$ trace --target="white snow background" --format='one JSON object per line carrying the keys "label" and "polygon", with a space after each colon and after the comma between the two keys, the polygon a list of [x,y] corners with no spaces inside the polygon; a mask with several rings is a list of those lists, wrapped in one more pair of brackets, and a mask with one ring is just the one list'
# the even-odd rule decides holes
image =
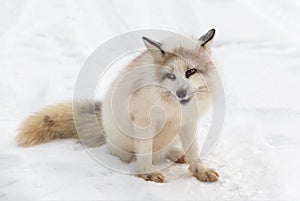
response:
{"label": "white snow background", "polygon": [[[33,0],[0,0],[0,176],[0,200],[165,200],[296,200],[300,198],[299,188],[300,120],[300,48],[300,12],[300,3],[296,0],[244,0],[240,1],[230,0],[131,0],[90,0],[82,1],[60,0],[43,1]],[[78,73],[85,60],[96,48],[109,39],[126,32],[146,28],[168,30],[182,34],[199,36],[211,28],[216,28],[217,32],[213,49],[213,54],[222,72],[222,77],[226,92],[226,117],[222,137],[215,150],[204,162],[217,169],[221,176],[220,181],[215,183],[202,183],[188,173],[186,165],[175,165],[163,171],[167,179],[167,183],[159,184],[144,181],[133,176],[119,173],[103,167],[92,158],[81,145],[72,140],[59,140],[29,148],[18,148],[14,140],[19,124],[25,117],[44,106],[72,98],[74,84]],[[115,160],[116,164],[125,165],[114,157],[107,154],[108,160]]]}

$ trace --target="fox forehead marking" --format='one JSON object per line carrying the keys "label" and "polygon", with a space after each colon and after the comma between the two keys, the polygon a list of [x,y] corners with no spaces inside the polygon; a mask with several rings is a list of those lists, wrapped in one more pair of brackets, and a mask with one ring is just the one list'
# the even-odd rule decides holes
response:
{"label": "fox forehead marking", "polygon": [[196,65],[194,61],[189,61],[179,57],[173,59],[168,61],[165,65],[167,67],[169,67],[170,71],[171,72],[175,72],[180,74],[185,75],[186,71],[188,71],[190,69],[196,68],[197,65]]}

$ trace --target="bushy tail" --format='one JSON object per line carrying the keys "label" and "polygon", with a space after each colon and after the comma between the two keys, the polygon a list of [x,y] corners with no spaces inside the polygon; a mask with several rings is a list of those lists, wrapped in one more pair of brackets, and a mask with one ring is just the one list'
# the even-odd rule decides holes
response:
{"label": "bushy tail", "polygon": [[[90,101],[78,101],[73,103],[74,107],[72,106],[72,102],[68,102],[60,103],[55,105],[49,106],[30,116],[24,120],[19,129],[19,133],[17,136],[17,141],[19,145],[25,147],[48,142],[54,139],[61,138],[79,138],[83,141],[85,145],[90,146],[99,146],[105,143],[105,139],[103,130],[101,124],[101,105],[99,102],[95,103]],[[76,118],[76,127],[75,129],[74,117],[74,113]],[[73,108],[75,109],[73,112]]]}

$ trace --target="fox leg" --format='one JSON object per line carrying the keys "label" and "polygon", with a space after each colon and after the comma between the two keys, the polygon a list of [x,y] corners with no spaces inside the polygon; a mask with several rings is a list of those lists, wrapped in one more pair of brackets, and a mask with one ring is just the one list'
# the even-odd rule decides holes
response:
{"label": "fox leg", "polygon": [[176,147],[174,147],[172,146],[168,152],[166,156],[168,159],[176,163],[186,163],[186,159],[183,151],[180,149]]}
{"label": "fox leg", "polygon": [[196,131],[197,129],[189,125],[190,126],[184,126],[181,131],[180,133],[180,137],[185,153],[186,158],[190,166],[189,169],[193,175],[194,176],[201,181],[206,182],[213,182],[218,180],[219,176],[217,172],[213,169],[209,168],[204,164],[200,158],[200,153],[197,141]]}
{"label": "fox leg", "polygon": [[155,172],[153,172],[152,161],[152,144],[153,140],[151,139],[139,139],[134,141],[135,151],[137,159],[137,167],[138,177],[142,178],[147,181],[153,181],[159,183],[165,182],[164,181],[164,177],[161,173]]}

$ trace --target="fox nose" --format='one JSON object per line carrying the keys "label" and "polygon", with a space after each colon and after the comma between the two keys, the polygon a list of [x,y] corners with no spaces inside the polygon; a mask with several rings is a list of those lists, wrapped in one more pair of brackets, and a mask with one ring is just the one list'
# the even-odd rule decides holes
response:
{"label": "fox nose", "polygon": [[185,89],[176,91],[176,93],[177,97],[182,98],[184,98],[186,96],[187,92],[187,90],[183,90]]}

